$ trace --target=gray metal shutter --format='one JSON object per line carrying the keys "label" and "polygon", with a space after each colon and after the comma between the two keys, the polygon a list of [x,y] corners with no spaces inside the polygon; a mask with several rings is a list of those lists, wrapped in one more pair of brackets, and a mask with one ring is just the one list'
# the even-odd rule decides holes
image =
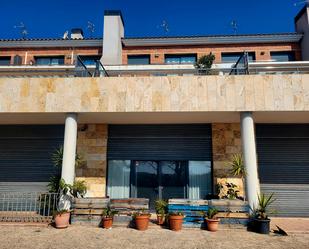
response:
{"label": "gray metal shutter", "polygon": [[190,160],[203,160],[208,161],[212,160],[211,137],[211,125],[203,124],[192,125],[109,125],[108,146],[108,159],[111,160]]}
{"label": "gray metal shutter", "polygon": [[51,176],[60,172],[53,165],[51,159],[51,155],[54,150],[63,144],[64,128],[62,125],[0,125],[0,191],[41,191],[45,188],[46,184]]}
{"label": "gray metal shutter", "polygon": [[266,193],[274,193],[276,200],[273,206],[276,212],[276,216],[284,216],[309,217],[309,125],[305,124],[289,125],[285,124],[275,125],[258,124],[256,127],[256,138],[258,159],[260,183],[261,183],[261,190]]}

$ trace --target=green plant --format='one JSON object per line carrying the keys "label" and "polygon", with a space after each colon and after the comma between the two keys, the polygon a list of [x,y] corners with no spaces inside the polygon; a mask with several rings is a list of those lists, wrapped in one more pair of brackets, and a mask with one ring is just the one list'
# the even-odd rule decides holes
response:
{"label": "green plant", "polygon": [[216,192],[219,198],[221,196],[222,192],[224,189],[224,188],[223,184],[219,182],[219,183],[216,184],[215,189],[216,187]]}
{"label": "green plant", "polygon": [[87,191],[87,187],[85,181],[81,181],[77,180],[75,181],[74,181],[73,185],[69,185],[69,189],[72,196],[76,198],[80,196],[83,198]]}
{"label": "green plant", "polygon": [[149,216],[150,218],[151,214],[149,212],[144,209],[142,209],[142,210],[134,212],[132,215],[133,219],[134,219],[138,216]]}
{"label": "green plant", "polygon": [[184,213],[179,211],[171,211],[173,212],[169,212],[168,215],[171,216],[184,216]]}
{"label": "green plant", "polygon": [[237,190],[237,185],[233,183],[228,183],[228,182],[226,183],[227,191],[226,195],[225,197],[231,200],[237,199],[238,197],[239,190]]}
{"label": "green plant", "polygon": [[271,213],[270,209],[269,211],[269,206],[275,201],[274,194],[275,193],[273,193],[269,195],[268,196],[263,193],[262,192],[259,196],[258,194],[258,208],[254,210],[255,218],[264,220],[267,219],[268,219],[268,213]]}
{"label": "green plant", "polygon": [[66,213],[71,212],[71,211],[66,209],[63,209],[59,210],[53,210],[53,216],[65,214]]}
{"label": "green plant", "polygon": [[106,218],[113,218],[114,216],[114,215],[118,214],[118,211],[114,210],[112,210],[108,205],[108,207],[103,209],[102,216]]}
{"label": "green plant", "polygon": [[167,209],[168,205],[167,201],[162,199],[159,199],[155,201],[155,209],[157,214],[164,215],[167,213]]}
{"label": "green plant", "polygon": [[215,59],[215,55],[214,55],[211,53],[210,53],[207,55],[201,56],[198,60],[195,65],[195,68],[200,69],[202,74],[206,74],[206,75],[210,74],[210,70]]}
{"label": "green plant", "polygon": [[[241,178],[243,186],[243,190],[245,187],[245,177],[247,173],[245,167],[242,154],[234,154],[233,156],[232,154],[231,160],[229,163],[229,164],[231,167],[231,172],[234,176],[239,177]],[[244,196],[244,201],[245,199],[245,194]]]}
{"label": "green plant", "polygon": [[[63,147],[61,146],[53,152],[51,156],[51,159],[55,167],[60,168],[62,167],[63,153]],[[85,162],[81,154],[77,153],[76,152],[75,163],[75,167],[79,167],[83,165]]]}
{"label": "green plant", "polygon": [[217,214],[218,214],[218,210],[215,208],[211,208],[207,211],[207,215],[206,215],[208,219],[214,219]]}

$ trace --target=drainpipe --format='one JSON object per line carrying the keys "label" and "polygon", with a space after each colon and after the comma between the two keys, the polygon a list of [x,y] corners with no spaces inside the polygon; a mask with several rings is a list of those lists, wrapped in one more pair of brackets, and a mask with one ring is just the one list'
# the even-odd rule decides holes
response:
{"label": "drainpipe", "polygon": [[260,188],[258,176],[256,149],[255,137],[254,122],[253,117],[251,112],[243,112],[240,114],[241,128],[241,132],[242,148],[245,168],[246,170],[246,175],[245,179],[246,191],[247,198],[250,208],[250,213],[257,207],[258,201],[258,196],[260,192]]}

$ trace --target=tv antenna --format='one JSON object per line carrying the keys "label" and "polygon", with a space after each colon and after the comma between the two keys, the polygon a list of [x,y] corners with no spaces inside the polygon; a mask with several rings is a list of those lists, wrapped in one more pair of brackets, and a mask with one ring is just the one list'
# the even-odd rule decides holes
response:
{"label": "tv antenna", "polygon": [[236,21],[237,20],[232,20],[230,24],[232,28],[234,35],[236,35],[238,30],[238,25]]}
{"label": "tv antenna", "polygon": [[22,39],[26,39],[27,34],[28,36],[28,31],[24,23],[22,22],[21,21],[19,25],[15,25],[14,28],[18,28],[20,31],[20,33],[22,37]]}
{"label": "tv antenna", "polygon": [[95,26],[92,22],[88,21],[87,24],[87,29],[89,30],[91,38],[92,38],[95,31]]}
{"label": "tv antenna", "polygon": [[165,32],[163,33],[168,33],[169,31],[169,26],[166,20],[161,21],[163,22],[157,27],[159,28],[163,28],[161,29]]}

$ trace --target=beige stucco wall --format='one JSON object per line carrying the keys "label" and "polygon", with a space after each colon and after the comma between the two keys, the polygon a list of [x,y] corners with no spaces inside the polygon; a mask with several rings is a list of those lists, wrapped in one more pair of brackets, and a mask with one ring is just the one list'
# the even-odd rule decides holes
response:
{"label": "beige stucco wall", "polygon": [[84,162],[82,166],[76,169],[76,179],[85,181],[87,185],[87,196],[92,197],[104,197],[106,192],[106,165],[107,137],[107,124],[85,124],[83,125],[79,125],[78,129],[77,150],[79,154],[83,157]]}
{"label": "beige stucco wall", "polygon": [[76,78],[0,78],[0,113],[29,112],[54,112],[58,113],[69,112],[170,112],[193,111],[300,111],[309,110],[309,75],[250,75],[246,76],[222,76],[144,77]]}

